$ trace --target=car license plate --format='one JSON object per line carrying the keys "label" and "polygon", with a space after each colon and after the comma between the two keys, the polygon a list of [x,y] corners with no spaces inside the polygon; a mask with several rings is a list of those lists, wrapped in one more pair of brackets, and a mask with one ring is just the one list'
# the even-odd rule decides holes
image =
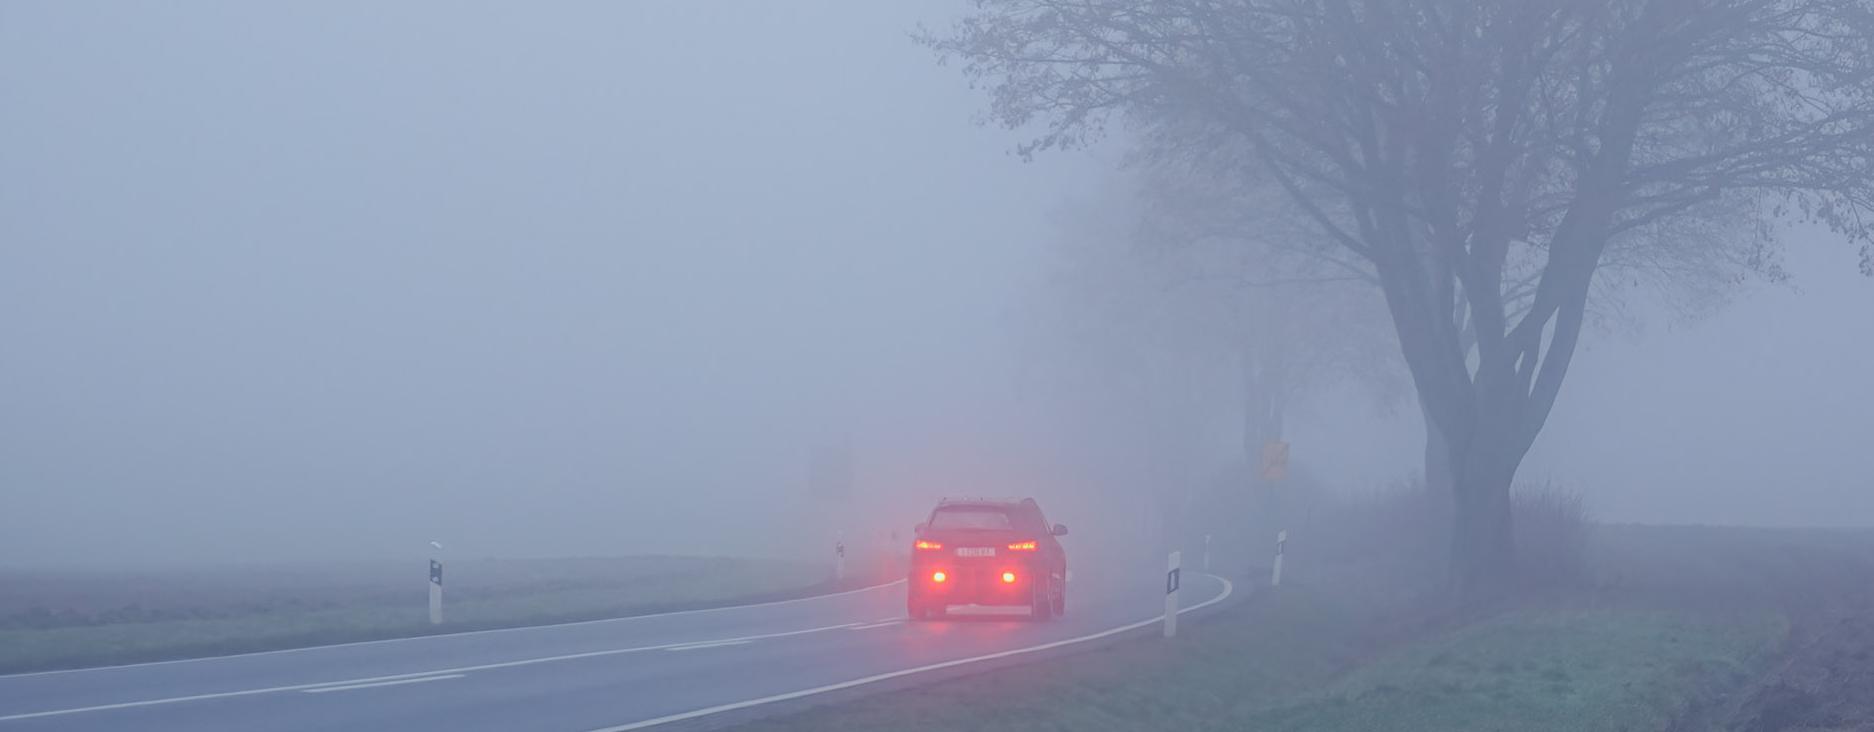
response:
{"label": "car license plate", "polygon": [[963,557],[991,557],[995,556],[995,549],[992,547],[961,547],[956,550],[956,556]]}

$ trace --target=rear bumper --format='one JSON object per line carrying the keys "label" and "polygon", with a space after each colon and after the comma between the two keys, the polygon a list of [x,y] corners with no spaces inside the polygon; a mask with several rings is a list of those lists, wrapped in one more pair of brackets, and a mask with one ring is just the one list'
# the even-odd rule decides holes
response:
{"label": "rear bumper", "polygon": [[[978,566],[947,566],[932,564],[915,566],[907,580],[911,602],[920,605],[1028,606],[1033,602],[1035,583],[1045,580],[1043,575],[1026,567]],[[1013,573],[1016,581],[1006,582],[1002,576],[1005,571]],[[943,582],[934,581],[933,574],[941,571],[946,575]]]}

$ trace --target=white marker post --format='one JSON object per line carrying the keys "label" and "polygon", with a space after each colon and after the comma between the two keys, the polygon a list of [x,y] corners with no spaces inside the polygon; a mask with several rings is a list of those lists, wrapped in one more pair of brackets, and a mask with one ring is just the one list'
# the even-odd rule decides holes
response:
{"label": "white marker post", "polygon": [[431,558],[430,563],[429,590],[429,619],[432,624],[440,624],[442,620],[442,562]]}
{"label": "white marker post", "polygon": [[835,551],[836,555],[835,573],[836,581],[841,582],[845,581],[845,546],[842,541],[836,541]]}
{"label": "white marker post", "polygon": [[1175,551],[1168,556],[1168,569],[1166,577],[1165,609],[1163,635],[1167,638],[1174,637],[1176,633],[1179,602],[1178,593],[1180,584],[1181,564],[1181,552]]}
{"label": "white marker post", "polygon": [[1211,572],[1211,535],[1206,533],[1203,537],[1204,552],[1203,555],[1203,570],[1206,574]]}
{"label": "white marker post", "polygon": [[1282,577],[1286,537],[1286,531],[1285,529],[1278,532],[1271,584],[1272,586],[1280,586]]}

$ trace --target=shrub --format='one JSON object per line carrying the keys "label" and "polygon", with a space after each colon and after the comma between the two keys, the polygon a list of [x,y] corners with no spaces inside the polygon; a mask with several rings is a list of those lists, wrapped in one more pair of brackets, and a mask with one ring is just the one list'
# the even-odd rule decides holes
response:
{"label": "shrub", "polygon": [[1392,572],[1419,582],[1435,582],[1442,574],[1448,549],[1452,504],[1449,495],[1426,489],[1422,481],[1409,480],[1396,482],[1370,494],[1339,499],[1319,510],[1313,518],[1307,540],[1309,549],[1327,561],[1387,565]]}
{"label": "shrub", "polygon": [[[1449,558],[1453,500],[1447,492],[1427,489],[1421,480],[1404,480],[1370,494],[1337,500],[1316,513],[1307,538],[1309,552],[1325,561],[1383,566],[1415,581],[1435,584],[1441,580]],[[1548,482],[1519,484],[1511,491],[1511,508],[1519,577],[1531,586],[1567,583],[1584,578],[1589,525],[1588,512],[1581,496]]]}
{"label": "shrub", "polygon": [[1539,484],[1520,484],[1512,492],[1512,510],[1518,570],[1525,580],[1539,584],[1576,582],[1585,576],[1585,557],[1589,526],[1588,512],[1581,496],[1545,481]]}

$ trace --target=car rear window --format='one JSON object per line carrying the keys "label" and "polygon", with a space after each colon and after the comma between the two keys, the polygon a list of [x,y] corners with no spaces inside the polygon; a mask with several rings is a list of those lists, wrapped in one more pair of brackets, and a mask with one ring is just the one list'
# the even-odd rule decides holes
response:
{"label": "car rear window", "polygon": [[960,529],[1007,530],[1012,528],[1010,517],[1001,509],[982,507],[950,507],[938,509],[934,514],[930,523],[931,529]]}

